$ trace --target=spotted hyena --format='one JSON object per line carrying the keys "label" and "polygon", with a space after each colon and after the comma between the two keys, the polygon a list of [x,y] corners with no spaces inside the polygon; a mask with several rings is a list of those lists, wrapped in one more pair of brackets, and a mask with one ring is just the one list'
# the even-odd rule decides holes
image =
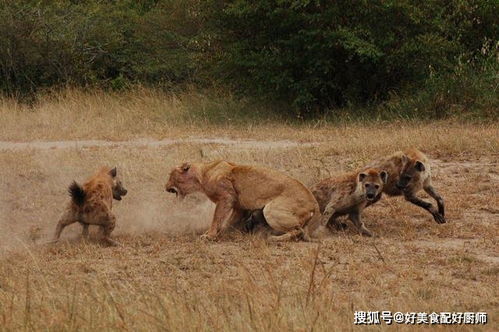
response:
{"label": "spotted hyena", "polygon": [[112,211],[112,199],[121,200],[127,193],[127,191],[118,177],[116,168],[111,169],[107,167],[103,167],[82,186],[75,182],[70,185],[68,189],[71,199],[65,211],[58,222],[54,238],[54,242],[59,240],[62,230],[67,226],[78,221],[83,227],[83,236],[87,239],[88,233],[89,225],[96,225],[100,227],[105,240],[108,244],[115,245],[118,243],[110,238],[110,233],[115,229],[116,218]]}
{"label": "spotted hyena", "polygon": [[[428,159],[425,154],[414,148],[403,151],[399,151],[390,156],[371,163],[366,167],[376,167],[381,168],[387,171],[389,175],[387,183],[383,188],[383,192],[390,196],[399,196],[403,195],[406,200],[426,210],[431,213],[435,221],[440,224],[446,222],[445,213],[444,200],[437,192],[432,185],[430,164]],[[437,204],[438,210],[434,205],[419,198],[415,195],[422,189],[435,199]]]}
{"label": "spotted hyena", "polygon": [[388,176],[387,171],[372,168],[361,171],[349,173],[323,180],[311,187],[311,191],[318,202],[322,215],[322,224],[329,227],[335,226],[338,230],[342,225],[337,218],[344,215],[348,215],[350,219],[361,234],[372,237],[372,233],[365,226],[361,219],[361,213],[368,203],[374,201],[380,195],[387,180]]}

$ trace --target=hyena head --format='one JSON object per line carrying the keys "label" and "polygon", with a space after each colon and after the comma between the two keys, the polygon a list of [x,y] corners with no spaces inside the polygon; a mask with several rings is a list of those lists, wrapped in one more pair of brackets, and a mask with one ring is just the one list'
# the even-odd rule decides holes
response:
{"label": "hyena head", "polygon": [[380,171],[377,169],[371,168],[365,170],[358,174],[357,182],[366,198],[369,202],[373,200],[380,195],[383,189],[383,185],[387,182],[388,178],[388,174],[385,170]]}
{"label": "hyena head", "polygon": [[404,155],[404,161],[402,170],[400,174],[398,182],[396,183],[396,187],[402,191],[410,189],[411,185],[415,183],[419,183],[421,175],[426,169],[425,165],[420,160],[414,159]]}
{"label": "hyena head", "polygon": [[166,191],[171,193],[175,193],[177,197],[183,198],[187,195],[202,189],[201,185],[193,169],[189,163],[183,163],[183,164],[172,169],[170,173],[168,182],[165,186]]}
{"label": "hyena head", "polygon": [[112,182],[112,188],[113,198],[116,200],[121,200],[123,195],[124,197],[127,193],[127,191],[123,185],[120,179],[117,175],[117,171],[116,167],[109,171],[109,175],[111,176]]}

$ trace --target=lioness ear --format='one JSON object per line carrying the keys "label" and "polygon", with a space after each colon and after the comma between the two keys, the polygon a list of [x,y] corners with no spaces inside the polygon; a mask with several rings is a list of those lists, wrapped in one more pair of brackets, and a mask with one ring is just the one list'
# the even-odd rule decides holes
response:
{"label": "lioness ear", "polygon": [[420,161],[416,161],[415,166],[416,169],[421,172],[425,171],[425,167],[423,163]]}
{"label": "lioness ear", "polygon": [[364,178],[367,177],[367,174],[363,173],[359,173],[358,177],[358,181],[360,182],[364,180],[362,179],[366,179]]}
{"label": "lioness ear", "polygon": [[115,166],[114,168],[109,171],[109,176],[110,174],[113,178],[116,177],[117,173],[117,170]]}
{"label": "lioness ear", "polygon": [[388,179],[388,173],[385,171],[381,171],[380,174],[380,176],[384,184],[386,184]]}
{"label": "lioness ear", "polygon": [[182,164],[181,168],[182,172],[186,172],[190,169],[191,165],[190,164],[186,162],[187,163]]}

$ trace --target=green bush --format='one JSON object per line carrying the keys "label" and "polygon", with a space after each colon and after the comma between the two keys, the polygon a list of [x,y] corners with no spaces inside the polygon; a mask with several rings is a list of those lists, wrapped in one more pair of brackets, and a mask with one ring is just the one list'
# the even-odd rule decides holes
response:
{"label": "green bush", "polygon": [[438,73],[431,75],[419,89],[407,89],[398,95],[392,94],[390,99],[378,107],[378,113],[386,117],[440,119],[451,117],[463,119],[469,117],[487,119],[499,119],[499,94],[497,90],[499,85],[499,65],[495,57],[490,57],[479,64],[465,63],[460,63],[449,73]]}
{"label": "green bush", "polygon": [[[337,109],[397,110],[402,116],[412,116],[414,111],[422,116],[440,117],[455,113],[450,105],[461,105],[469,111],[478,107],[493,109],[496,102],[494,94],[488,92],[497,81],[497,47],[499,2],[495,0],[335,0],[104,0],[24,0],[16,1],[0,0],[0,91],[10,95],[34,95],[41,89],[65,86],[94,86],[117,90],[132,87],[135,83],[170,89],[187,86],[208,87],[236,92],[246,104],[249,98],[265,102],[298,117],[329,113]],[[466,94],[474,96],[465,101]]]}
{"label": "green bush", "polygon": [[193,25],[187,19],[191,2],[165,1],[159,4],[155,1],[24,1],[3,1],[0,5],[0,89],[10,94],[35,92],[41,88],[67,84],[84,86],[93,85],[116,88],[126,86],[124,80],[146,82],[160,84],[183,81],[192,78],[193,66],[186,39],[192,31],[185,28]]}
{"label": "green bush", "polygon": [[214,54],[215,76],[223,78],[241,93],[282,99],[292,102],[298,112],[309,113],[331,107],[372,104],[386,99],[390,93],[408,85],[421,87],[432,73],[450,73],[462,57],[473,58],[486,40],[497,38],[499,31],[494,19],[499,11],[499,3],[493,0],[445,1],[434,0],[426,1],[388,1],[378,0],[362,1],[340,0],[335,1],[287,0],[240,0],[236,1],[212,1],[210,25],[218,43],[213,49]]}

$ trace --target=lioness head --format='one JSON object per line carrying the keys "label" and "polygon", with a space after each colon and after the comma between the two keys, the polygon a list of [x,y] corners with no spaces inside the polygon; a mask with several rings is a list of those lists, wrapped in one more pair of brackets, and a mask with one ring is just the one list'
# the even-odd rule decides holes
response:
{"label": "lioness head", "polygon": [[113,198],[116,200],[121,200],[123,195],[124,197],[127,193],[127,190],[126,190],[121,181],[117,175],[117,171],[116,167],[115,167],[108,172],[112,179],[112,188]]}
{"label": "lioness head", "polygon": [[404,165],[401,172],[398,182],[396,183],[396,187],[401,190],[405,190],[409,188],[412,183],[418,183],[422,172],[424,172],[426,168],[424,164],[419,160],[414,159],[407,157],[409,156],[404,156]]}
{"label": "lioness head", "polygon": [[383,189],[383,185],[388,181],[388,175],[386,171],[380,171],[376,169],[370,168],[358,174],[358,179],[357,177],[358,184],[362,189],[363,193],[364,193],[367,200],[370,201],[374,200],[381,193]]}
{"label": "lioness head", "polygon": [[177,197],[180,197],[181,199],[187,195],[197,191],[202,190],[201,185],[190,163],[183,163],[183,164],[172,169],[170,173],[168,182],[165,186],[166,191],[171,193],[175,193]]}

